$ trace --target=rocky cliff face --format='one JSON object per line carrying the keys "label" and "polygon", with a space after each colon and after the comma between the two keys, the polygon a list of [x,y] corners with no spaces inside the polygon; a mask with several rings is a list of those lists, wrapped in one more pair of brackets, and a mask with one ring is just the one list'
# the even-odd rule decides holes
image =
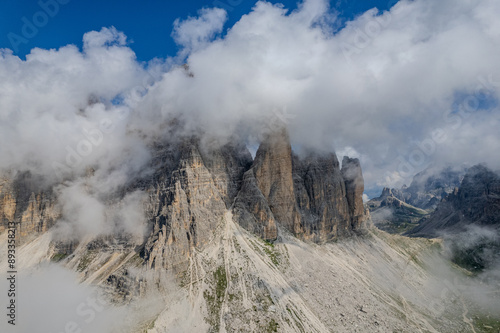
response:
{"label": "rocky cliff face", "polygon": [[500,176],[482,165],[476,165],[468,170],[459,188],[457,188],[443,200],[429,218],[422,220],[419,225],[409,232],[408,236],[423,237],[443,237],[449,258],[457,264],[471,271],[480,272],[486,269],[496,269],[500,264]]}
{"label": "rocky cliff face", "polygon": [[[210,242],[225,213],[230,210],[234,213],[235,219],[241,226],[266,240],[277,240],[280,228],[302,239],[320,243],[349,235],[364,228],[368,217],[362,203],[363,181],[359,160],[344,158],[342,170],[335,154],[322,155],[315,153],[300,157],[293,153],[287,131],[282,129],[271,134],[264,139],[253,160],[245,145],[236,141],[220,146],[204,144],[195,138],[185,138],[171,144],[159,144],[153,148],[152,174],[146,179],[140,179],[124,191],[140,189],[148,194],[145,204],[145,210],[149,228],[142,245],[141,254],[148,268],[184,270],[194,250],[201,250]],[[26,174],[11,181],[3,180],[0,186],[0,215],[2,231],[10,220],[20,223],[17,231],[21,237],[45,231],[56,222],[60,215],[55,194],[50,190],[37,189],[35,181]],[[57,249],[66,249],[60,253],[66,255],[77,245],[60,243]]]}
{"label": "rocky cliff face", "polygon": [[7,177],[0,179],[0,233],[6,230],[10,221],[16,223],[17,234],[16,234],[18,242],[22,243],[29,238],[45,232],[53,225],[60,216],[60,212],[56,204],[56,197],[51,189],[43,188],[41,180],[34,177],[28,172],[18,174],[12,178]]}
{"label": "rocky cliff face", "polygon": [[430,213],[426,211],[418,208],[404,202],[399,199],[393,194],[393,190],[385,187],[381,196],[377,198],[370,200],[367,205],[370,211],[370,215],[375,226],[382,230],[392,233],[400,234],[408,231],[417,226],[419,221],[424,217]]}
{"label": "rocky cliff face", "polygon": [[346,156],[342,160],[342,175],[344,179],[346,187],[346,195],[349,207],[351,224],[353,230],[359,230],[364,228],[367,220],[366,215],[369,214],[365,210],[362,198],[364,190],[364,182],[361,167],[358,159],[352,159]]}
{"label": "rocky cliff face", "polygon": [[500,228],[500,176],[482,165],[476,165],[468,170],[463,179],[461,186],[457,188],[443,200],[429,218],[421,222],[419,226],[408,233],[413,236],[435,237],[444,232],[453,233],[463,231],[465,227],[473,224],[479,226],[488,226],[494,228]]}
{"label": "rocky cliff face", "polygon": [[353,231],[363,230],[367,217],[362,203],[363,183],[361,169],[357,160],[345,159],[342,171],[334,153],[324,156],[313,154],[302,159],[293,155],[287,131],[283,129],[267,136],[260,146],[253,161],[246,147],[242,144],[232,143],[217,148],[205,147],[196,140],[186,140],[176,148],[166,149],[160,156],[161,163],[168,166],[147,189],[150,196],[147,207],[151,228],[151,232],[144,247],[143,255],[150,267],[172,268],[185,266],[193,250],[202,248],[210,242],[226,210],[231,208],[237,222],[244,228],[266,240],[277,240],[279,227],[300,238],[317,242],[322,242],[351,235]]}
{"label": "rocky cliff face", "polygon": [[403,202],[420,209],[429,210],[434,210],[442,199],[453,192],[454,188],[459,186],[465,174],[465,168],[455,168],[447,167],[447,168],[436,170],[432,168],[428,168],[415,175],[409,187],[405,185],[399,189],[391,188],[384,188],[381,197],[374,200],[381,200],[390,191],[392,196]]}
{"label": "rocky cliff face", "polygon": [[443,198],[452,193],[455,188],[459,186],[465,173],[465,168],[454,168],[449,167],[442,169],[428,168],[415,175],[409,187],[405,185],[399,189],[384,187],[379,197],[371,199],[367,204],[373,219],[373,223],[383,230],[392,233],[403,233],[408,232],[418,225],[420,220],[427,217],[436,208]]}
{"label": "rocky cliff face", "polygon": [[236,140],[235,142],[228,143],[218,148],[205,148],[201,147],[201,153],[205,165],[212,175],[215,185],[221,194],[228,210],[232,206],[233,202],[242,185],[244,173],[249,169],[253,161],[252,157],[246,146]]}
{"label": "rocky cliff face", "polygon": [[339,163],[335,154],[329,154],[326,156],[319,156],[315,154],[310,154],[302,159],[296,156],[294,158],[294,186],[297,204],[301,213],[303,238],[319,242],[325,241],[339,237],[348,236],[351,230],[350,212],[345,183],[340,170]]}
{"label": "rocky cliff face", "polygon": [[205,165],[195,142],[187,142],[178,147],[180,154],[177,161],[169,161],[171,165],[177,165],[170,174],[156,184],[147,189],[149,196],[146,210],[152,229],[145,245],[144,255],[149,267],[160,268],[173,268],[177,270],[184,268],[194,248],[201,248],[210,241],[226,210],[226,205],[224,200],[228,195],[223,182],[219,180],[219,189],[213,177]]}
{"label": "rocky cliff face", "polygon": [[237,219],[242,226],[268,240],[274,240],[277,236],[276,229],[278,225],[300,238],[317,242],[321,242],[350,235],[354,231],[363,229],[368,218],[362,203],[363,180],[358,160],[346,159],[342,172],[335,154],[320,155],[312,153],[301,158],[293,154],[286,129],[268,136],[257,152],[252,168],[245,175],[244,184],[235,202],[234,212]]}

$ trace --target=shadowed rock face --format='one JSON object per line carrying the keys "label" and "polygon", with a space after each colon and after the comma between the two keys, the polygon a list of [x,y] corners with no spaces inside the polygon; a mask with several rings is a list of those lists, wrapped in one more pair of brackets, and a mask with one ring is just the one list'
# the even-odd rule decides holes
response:
{"label": "shadowed rock face", "polygon": [[500,177],[495,173],[481,165],[476,165],[468,170],[462,181],[460,188],[457,188],[443,200],[429,218],[408,233],[413,236],[435,237],[444,232],[449,233],[454,233],[463,231],[465,227],[472,224],[480,226],[486,226],[500,229]]}
{"label": "shadowed rock face", "polygon": [[[273,227],[273,219],[269,219],[267,210],[271,211],[274,220],[282,225],[286,229],[294,233],[300,233],[300,217],[295,200],[293,179],[292,172],[292,153],[288,134],[285,129],[268,136],[261,145],[258,150],[253,164],[251,168],[248,172],[253,174],[245,175],[245,180],[248,186],[244,187],[238,196],[237,201],[237,206],[242,207],[242,202],[248,202],[246,205],[253,214],[258,224],[264,223],[262,230],[270,231],[260,235],[265,239],[271,240],[277,237],[275,225]],[[241,212],[237,209],[237,215],[241,216]],[[242,221],[242,225],[248,222]],[[259,217],[264,217],[263,221]]]}
{"label": "shadowed rock face", "polygon": [[318,242],[323,242],[341,236],[348,236],[352,230],[350,223],[350,211],[346,193],[345,183],[339,167],[339,163],[335,154],[330,154],[323,156],[314,154],[310,154],[302,159],[294,155],[294,173],[296,201],[301,213],[303,238]]}
{"label": "shadowed rock face", "polygon": [[346,156],[342,160],[342,175],[344,179],[346,188],[346,195],[349,207],[351,224],[353,230],[363,229],[363,225],[366,221],[365,215],[366,215],[362,197],[364,190],[364,182],[360,164],[358,159],[352,159]]}
{"label": "shadowed rock face", "polygon": [[245,175],[244,185],[236,199],[234,212],[240,224],[252,232],[261,230],[259,234],[263,239],[274,240],[277,236],[275,229],[276,224],[300,238],[318,242],[322,242],[351,235],[353,231],[362,229],[367,218],[362,202],[363,182],[359,161],[347,159],[345,169],[341,171],[335,154],[320,155],[312,153],[302,158],[293,154],[286,129],[268,136],[258,149],[252,168]]}
{"label": "shadowed rock face", "polygon": [[465,173],[465,168],[455,168],[448,167],[440,170],[436,170],[432,168],[428,168],[415,175],[409,187],[405,185],[400,189],[394,189],[384,188],[380,197],[374,199],[380,201],[387,196],[391,195],[403,202],[418,208],[426,210],[433,210],[438,206],[439,202],[449,194],[453,192],[454,188],[459,186]]}

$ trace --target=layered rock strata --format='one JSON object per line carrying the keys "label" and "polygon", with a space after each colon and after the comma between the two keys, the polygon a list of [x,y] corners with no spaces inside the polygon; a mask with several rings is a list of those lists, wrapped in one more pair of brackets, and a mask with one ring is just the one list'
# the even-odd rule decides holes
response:
{"label": "layered rock strata", "polygon": [[369,214],[365,211],[362,200],[363,179],[358,160],[345,158],[342,170],[335,154],[322,155],[314,153],[301,157],[293,154],[286,129],[268,136],[258,149],[253,165],[245,174],[242,188],[235,200],[234,214],[241,225],[267,240],[276,240],[278,225],[300,238],[317,242],[322,242],[351,235],[354,231],[364,229]]}
{"label": "layered rock strata", "polygon": [[[204,145],[196,138],[180,138],[177,143],[156,145],[153,149],[152,173],[127,188],[125,192],[138,189],[147,193],[145,208],[148,230],[139,251],[148,268],[184,270],[194,250],[201,250],[213,240],[227,210],[232,210],[236,221],[244,228],[266,240],[273,241],[279,237],[279,230],[286,231],[302,239],[320,243],[342,237],[347,237],[364,228],[368,217],[362,203],[363,179],[359,161],[355,159],[343,158],[342,170],[335,154],[310,153],[303,156],[293,154],[288,133],[284,128],[267,136],[261,144],[253,160],[246,146],[236,140],[221,146]],[[12,182],[5,180],[0,184],[0,219],[3,230],[11,220],[19,223],[19,234],[23,236],[46,231],[60,216],[56,203],[56,198],[52,191],[35,190],[33,179],[26,175]],[[74,247],[62,243],[58,245],[66,255]]]}

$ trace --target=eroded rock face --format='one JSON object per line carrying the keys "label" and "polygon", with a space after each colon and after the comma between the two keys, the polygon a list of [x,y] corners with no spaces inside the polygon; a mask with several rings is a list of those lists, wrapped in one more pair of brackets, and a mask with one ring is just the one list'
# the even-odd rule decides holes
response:
{"label": "eroded rock face", "polygon": [[[366,216],[362,202],[363,182],[359,160],[344,159],[342,171],[335,154],[322,155],[314,153],[300,157],[292,152],[288,133],[284,128],[269,135],[262,142],[253,161],[244,143],[236,140],[221,146],[201,144],[197,138],[184,138],[175,143],[155,145],[152,150],[153,158],[147,178],[139,179],[122,192],[137,190],[145,191],[149,196],[145,203],[145,208],[149,229],[141,246],[141,254],[148,268],[182,270],[187,266],[193,250],[201,250],[211,241],[227,210],[232,209],[235,219],[241,226],[266,240],[277,240],[280,228],[302,239],[319,243],[350,235],[355,231],[362,229]],[[56,203],[56,197],[51,190],[37,190],[28,176],[10,182],[4,179],[0,184],[0,210],[1,228],[5,229],[9,220],[21,223],[18,232],[22,236],[46,231],[60,216]],[[61,253],[68,254],[75,246],[66,246]]]}
{"label": "eroded rock face", "polygon": [[379,201],[388,196],[393,196],[403,202],[418,208],[426,210],[434,210],[438,205],[440,201],[453,191],[455,187],[459,187],[462,180],[465,174],[466,169],[462,167],[453,168],[447,167],[443,169],[428,168],[415,175],[409,187],[404,185],[399,189],[391,188],[384,188],[380,197],[373,199]]}
{"label": "eroded rock face", "polygon": [[252,157],[245,145],[237,141],[215,148],[207,147],[199,149],[205,165],[212,175],[215,185],[222,196],[227,208],[231,207],[237,194],[241,188],[244,174],[250,167],[253,161]]}
{"label": "eroded rock face", "polygon": [[41,186],[40,180],[35,178],[29,172],[20,173],[12,179],[4,178],[0,179],[0,233],[7,229],[10,221],[16,223],[17,235],[17,239],[20,244],[30,237],[33,237],[46,231],[51,227],[60,216],[60,211],[56,204],[56,198],[51,189],[46,189]]}
{"label": "eroded rock face", "polygon": [[179,147],[181,153],[176,167],[171,175],[148,190],[150,198],[147,207],[147,214],[152,224],[152,229],[145,245],[144,254],[149,267],[162,268],[171,268],[178,270],[185,268],[192,250],[203,246],[211,240],[217,226],[221,221],[226,209],[224,195],[220,193],[209,170],[207,169],[196,145],[192,143],[186,143]]}
{"label": "eroded rock face", "polygon": [[255,160],[250,170],[245,174],[243,186],[235,201],[234,213],[241,226],[268,240],[274,240],[277,236],[275,232],[275,224],[300,238],[317,242],[322,242],[351,235],[353,231],[364,229],[367,217],[362,200],[364,185],[359,161],[349,159],[345,160],[345,168],[341,170],[335,154],[320,155],[312,153],[300,158],[292,153],[288,133],[283,129],[268,136],[258,149]]}
{"label": "eroded rock face", "polygon": [[346,192],[345,183],[339,167],[339,163],[335,154],[329,154],[325,156],[321,156],[316,154],[310,154],[301,159],[294,155],[294,180],[296,201],[301,213],[302,224],[303,228],[303,238],[317,242],[322,242],[340,237],[349,235],[351,230],[350,223],[350,215]]}
{"label": "eroded rock face", "polygon": [[366,221],[366,214],[362,198],[364,190],[364,182],[361,167],[358,159],[352,159],[346,156],[342,160],[342,175],[344,179],[346,188],[346,195],[349,207],[351,224],[353,230],[359,230],[364,228],[364,224]]}
{"label": "eroded rock face", "polygon": [[437,208],[427,220],[421,222],[421,224],[409,232],[409,235],[423,237],[436,237],[444,233],[457,233],[463,231],[469,226],[473,225],[487,227],[494,229],[500,230],[500,176],[482,165],[476,165],[468,170],[459,188],[457,188],[444,199],[440,203]]}
{"label": "eroded rock face", "polygon": [[266,240],[275,240],[278,236],[277,224],[274,216],[270,208],[267,200],[262,193],[257,183],[253,170],[249,170],[244,174],[242,186],[241,190],[235,200],[233,208],[233,212],[235,219],[242,227]]}

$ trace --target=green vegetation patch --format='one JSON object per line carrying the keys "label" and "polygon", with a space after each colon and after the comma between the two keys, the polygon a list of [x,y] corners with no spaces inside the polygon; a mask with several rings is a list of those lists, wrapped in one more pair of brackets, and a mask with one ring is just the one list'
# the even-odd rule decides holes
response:
{"label": "green vegetation patch", "polygon": [[204,291],[203,295],[205,299],[207,307],[208,315],[205,319],[207,323],[211,325],[209,332],[218,332],[220,327],[219,318],[222,304],[224,300],[225,293],[228,285],[225,268],[224,266],[219,266],[214,272],[210,282],[211,288]]}
{"label": "green vegetation patch", "polygon": [[89,251],[85,253],[85,254],[80,260],[77,269],[77,271],[82,272],[86,269],[95,258],[97,254],[96,251]]}
{"label": "green vegetation patch", "polygon": [[266,328],[266,332],[270,333],[273,332],[277,332],[279,325],[274,319],[271,319]]}
{"label": "green vegetation patch", "polygon": [[66,253],[57,253],[53,255],[50,260],[53,262],[57,262],[61,261],[67,257],[69,255]]}
{"label": "green vegetation patch", "polygon": [[259,239],[261,244],[257,244],[252,241],[250,241],[254,249],[258,252],[262,253],[262,252],[268,256],[275,267],[279,267],[279,266],[282,262],[281,254],[279,250],[275,247],[274,243],[268,241],[263,239]]}
{"label": "green vegetation patch", "polygon": [[474,316],[473,319],[473,323],[478,332],[485,333],[496,333],[500,332],[500,316],[499,318],[495,318],[488,316]]}

